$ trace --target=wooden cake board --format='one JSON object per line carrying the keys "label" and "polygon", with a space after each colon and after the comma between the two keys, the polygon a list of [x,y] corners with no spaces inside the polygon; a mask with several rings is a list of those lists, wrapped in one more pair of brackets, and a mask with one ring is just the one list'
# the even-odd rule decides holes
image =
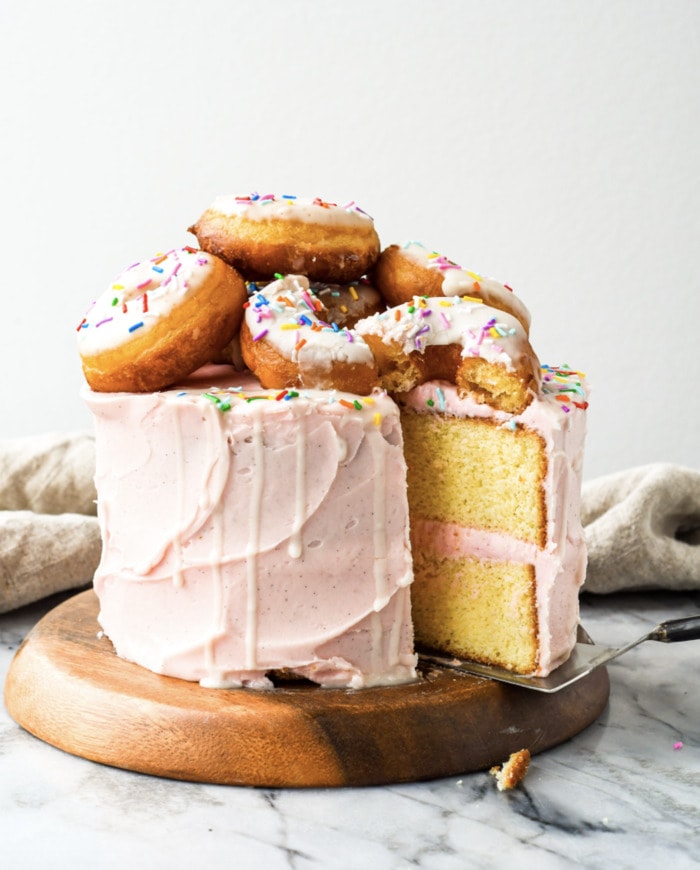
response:
{"label": "wooden cake board", "polygon": [[592,723],[605,708],[609,694],[608,673],[602,668],[558,693],[546,694],[429,666],[421,670],[421,679],[406,685],[355,690],[323,689],[300,680],[268,691],[246,689],[216,690],[154,673],[116,657],[109,639],[98,637],[98,601],[92,589],[68,599],[46,615],[27,636],[13,660],[5,685],[5,702],[10,715],[30,733],[53,746],[86,759],[137,772],[194,782],[271,787],[321,787],[378,785],[459,775],[505,762],[510,753],[526,748],[534,755],[571,738]]}

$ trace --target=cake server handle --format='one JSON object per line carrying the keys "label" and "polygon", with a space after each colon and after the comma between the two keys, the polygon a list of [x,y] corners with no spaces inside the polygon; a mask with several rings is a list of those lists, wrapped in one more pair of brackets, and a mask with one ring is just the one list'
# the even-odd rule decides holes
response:
{"label": "cake server handle", "polygon": [[700,639],[700,616],[688,617],[668,620],[659,624],[647,637],[650,639],[667,643],[671,643],[696,639]]}

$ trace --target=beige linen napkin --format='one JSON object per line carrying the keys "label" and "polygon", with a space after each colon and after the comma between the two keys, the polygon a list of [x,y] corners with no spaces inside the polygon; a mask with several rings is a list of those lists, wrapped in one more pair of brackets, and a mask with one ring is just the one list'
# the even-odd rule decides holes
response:
{"label": "beige linen napkin", "polygon": [[588,566],[584,590],[597,593],[654,589],[683,590],[700,589],[700,472],[674,464],[659,463],[639,467],[602,477],[584,484],[582,496],[582,517],[588,548]]}
{"label": "beige linen napkin", "polygon": [[94,471],[94,442],[92,436],[86,433],[40,435],[35,437],[0,440],[0,614],[57,592],[89,585],[98,563],[101,549],[100,535],[95,506]]}
{"label": "beige linen napkin", "polygon": [[[93,436],[87,433],[69,433],[0,441],[0,614],[57,592],[89,586],[99,561],[101,544],[95,505],[94,472],[95,457]],[[637,589],[700,589],[700,472],[674,465],[655,463],[593,480],[583,487],[582,516],[590,557],[584,591],[603,593]]]}

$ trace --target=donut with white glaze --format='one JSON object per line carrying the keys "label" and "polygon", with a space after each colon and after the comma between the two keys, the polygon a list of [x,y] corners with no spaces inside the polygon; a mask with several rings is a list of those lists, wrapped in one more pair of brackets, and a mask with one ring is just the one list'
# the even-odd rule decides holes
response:
{"label": "donut with white glaze", "polygon": [[472,297],[427,297],[421,296],[356,323],[354,333],[367,342],[378,364],[380,386],[390,392],[406,392],[426,381],[443,380],[457,385],[462,395],[470,395],[477,401],[511,413],[521,413],[539,389],[541,367],[522,324],[510,314],[491,307]]}
{"label": "donut with white glaze", "polygon": [[386,300],[389,307],[412,301],[414,296],[446,297],[459,296],[472,296],[492,307],[507,312],[519,320],[526,332],[529,332],[531,318],[528,309],[507,285],[464,268],[440,254],[415,241],[392,245],[384,249],[370,274],[371,279]]}
{"label": "donut with white glaze", "polygon": [[311,282],[346,284],[361,278],[372,266],[380,254],[380,243],[371,217],[352,203],[341,206],[318,199],[311,200],[288,196],[252,194],[248,196],[219,196],[189,230],[197,237],[200,247],[220,257],[240,271],[247,280],[271,280],[283,274],[299,274],[307,276]]}
{"label": "donut with white glaze", "polygon": [[377,384],[377,369],[375,360],[365,341],[349,330],[329,322],[326,310],[320,300],[313,294],[306,276],[289,275],[266,286],[248,300],[241,329],[241,348],[244,361],[266,389],[306,388],[336,390],[363,395],[368,395]]}
{"label": "donut with white glaze", "polygon": [[219,258],[190,246],[159,254],[149,260],[133,264],[121,273],[91,306],[78,327],[78,346],[85,378],[92,389],[101,392],[150,392],[163,389],[210,361],[234,336],[240,325],[247,296],[245,282],[235,270]]}

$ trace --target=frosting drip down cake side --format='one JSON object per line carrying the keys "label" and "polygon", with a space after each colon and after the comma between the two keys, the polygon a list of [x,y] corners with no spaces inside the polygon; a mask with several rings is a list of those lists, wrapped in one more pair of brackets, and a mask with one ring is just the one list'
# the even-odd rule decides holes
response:
{"label": "frosting drip down cake side", "polygon": [[268,672],[283,669],[326,686],[357,687],[404,682],[415,677],[409,586],[412,579],[402,440],[397,407],[381,393],[363,398],[319,391],[268,393],[251,376],[235,377],[228,367],[209,367],[176,389],[145,395],[84,393],[96,423],[97,483],[104,547],[94,586],[101,603],[100,624],[120,655],[158,673],[201,682],[205,687],[270,686]]}

